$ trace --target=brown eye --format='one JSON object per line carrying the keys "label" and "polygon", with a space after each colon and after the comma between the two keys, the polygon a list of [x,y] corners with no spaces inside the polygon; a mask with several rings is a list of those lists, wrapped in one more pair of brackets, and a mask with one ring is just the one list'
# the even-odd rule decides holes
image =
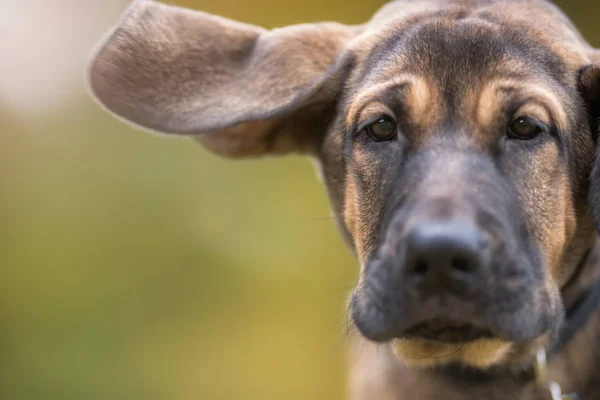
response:
{"label": "brown eye", "polygon": [[533,119],[525,117],[519,117],[512,122],[509,126],[508,132],[509,136],[518,139],[526,140],[527,139],[531,139],[542,133],[544,129],[541,124],[537,121]]}
{"label": "brown eye", "polygon": [[367,131],[372,138],[376,141],[384,141],[392,139],[395,136],[397,128],[396,122],[389,116],[385,116],[380,118],[371,124],[367,127]]}

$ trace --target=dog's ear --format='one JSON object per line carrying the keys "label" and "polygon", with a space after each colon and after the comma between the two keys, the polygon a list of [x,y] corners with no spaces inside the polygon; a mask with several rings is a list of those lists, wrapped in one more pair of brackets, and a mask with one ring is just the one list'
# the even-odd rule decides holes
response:
{"label": "dog's ear", "polygon": [[150,0],[138,0],[129,9],[95,54],[89,68],[89,84],[94,95],[106,109],[127,121],[150,130],[165,133],[192,134],[208,148],[220,154],[235,157],[294,151],[311,152],[330,118],[351,59],[343,49],[359,28],[334,23],[304,24],[268,31],[264,29],[204,13],[161,4]]}
{"label": "dog's ear", "polygon": [[600,143],[599,139],[600,135],[600,64],[593,64],[583,68],[580,74],[580,89],[586,103],[588,109],[589,121],[596,146],[594,160],[590,176],[589,203],[590,212],[597,230],[600,232]]}

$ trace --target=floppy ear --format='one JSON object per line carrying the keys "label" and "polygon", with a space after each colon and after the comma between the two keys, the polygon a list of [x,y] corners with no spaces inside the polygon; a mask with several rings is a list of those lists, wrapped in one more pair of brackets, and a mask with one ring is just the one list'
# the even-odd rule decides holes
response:
{"label": "floppy ear", "polygon": [[119,117],[136,125],[158,132],[193,135],[208,148],[220,154],[234,157],[263,154],[267,152],[283,153],[291,151],[311,152],[332,116],[336,99],[349,66],[350,57],[344,56],[343,48],[358,28],[331,23],[297,25],[271,31],[200,12],[165,5],[149,0],[138,0],[129,9],[95,54],[89,68],[89,84],[94,95],[105,108]]}
{"label": "floppy ear", "polygon": [[580,78],[580,87],[588,109],[589,121],[596,147],[589,185],[589,209],[595,225],[600,233],[600,144],[599,140],[600,132],[600,64],[593,64],[586,67],[581,71]]}

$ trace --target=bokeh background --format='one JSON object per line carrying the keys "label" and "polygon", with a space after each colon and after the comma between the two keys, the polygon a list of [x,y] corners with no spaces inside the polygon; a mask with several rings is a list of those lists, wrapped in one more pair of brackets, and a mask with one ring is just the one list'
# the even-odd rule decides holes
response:
{"label": "bokeh background", "polygon": [[[230,400],[342,400],[345,389],[345,301],[357,274],[357,266],[335,230],[324,193],[308,160],[298,157],[233,162],[215,157],[189,140],[167,139],[140,133],[104,114],[84,93],[84,66],[94,44],[128,4],[128,0],[0,0],[0,268],[0,398],[14,400],[52,399],[147,400],[225,399]],[[293,2],[269,0],[178,0],[174,3],[269,27],[322,20],[359,23],[368,18],[383,1],[307,0]],[[559,1],[593,44],[600,45],[600,31],[597,27],[600,5],[597,0]]]}

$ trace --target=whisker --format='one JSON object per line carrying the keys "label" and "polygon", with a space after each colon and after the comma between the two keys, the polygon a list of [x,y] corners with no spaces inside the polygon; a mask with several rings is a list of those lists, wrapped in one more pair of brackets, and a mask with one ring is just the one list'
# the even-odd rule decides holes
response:
{"label": "whisker", "polygon": [[411,356],[406,358],[408,358],[413,360],[434,359],[438,359],[450,357],[458,353],[463,349],[464,345],[465,344],[463,344],[456,350],[448,354],[436,356],[435,354],[442,348],[442,345],[439,345],[433,352],[428,355],[419,357],[415,357]]}
{"label": "whisker", "polygon": [[337,329],[340,325],[342,320],[346,317],[346,311],[345,311],[340,314],[340,315],[336,320],[334,324],[331,328],[331,331],[337,330]]}
{"label": "whisker", "polygon": [[343,217],[343,215],[344,214],[340,213],[331,212],[330,214],[326,216],[314,217],[307,217],[307,220],[332,220],[336,218],[337,217]]}
{"label": "whisker", "polygon": [[432,357],[441,349],[442,345],[440,345],[434,349],[430,354],[423,356],[417,357],[419,356],[412,356],[406,357],[413,360],[418,360],[431,358]]}
{"label": "whisker", "polygon": [[433,356],[429,358],[436,359],[445,358],[450,357],[458,353],[463,349],[464,345],[461,345],[458,349],[453,352],[450,353],[445,355],[437,356]]}

